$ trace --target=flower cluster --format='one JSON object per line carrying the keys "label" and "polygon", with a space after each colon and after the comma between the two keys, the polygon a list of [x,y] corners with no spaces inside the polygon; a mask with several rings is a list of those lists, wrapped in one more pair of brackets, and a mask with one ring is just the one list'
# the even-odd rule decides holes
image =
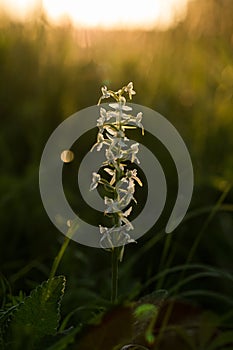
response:
{"label": "flower cluster", "polygon": [[134,229],[128,218],[132,210],[131,201],[137,202],[134,197],[135,189],[135,181],[142,187],[142,181],[138,178],[136,169],[131,170],[127,169],[127,161],[134,163],[140,163],[137,155],[139,151],[139,144],[133,142],[126,137],[126,129],[130,129],[138,127],[144,132],[142,122],[142,113],[140,112],[135,116],[131,115],[132,108],[126,105],[126,99],[123,95],[128,95],[130,99],[136,93],[133,89],[133,83],[131,82],[116,92],[108,90],[106,86],[102,87],[102,95],[98,104],[104,99],[111,97],[115,99],[115,102],[108,105],[112,109],[107,110],[100,106],[100,116],[97,120],[98,131],[97,140],[91,150],[92,152],[95,148],[98,152],[105,148],[105,153],[106,161],[103,163],[104,169],[110,179],[109,181],[101,177],[99,173],[93,172],[92,181],[90,186],[90,190],[94,190],[99,184],[103,184],[112,197],[104,196],[104,202],[106,206],[105,214],[113,216],[114,222],[114,226],[110,228],[100,226],[100,232],[102,236],[100,242],[101,247],[106,248],[114,248],[114,246],[123,246],[128,243],[135,242],[130,236],[129,231]]}

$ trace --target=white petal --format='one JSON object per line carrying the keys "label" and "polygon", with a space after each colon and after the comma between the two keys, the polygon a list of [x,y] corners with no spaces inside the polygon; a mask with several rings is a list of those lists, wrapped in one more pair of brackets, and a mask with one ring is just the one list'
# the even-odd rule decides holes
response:
{"label": "white petal", "polygon": [[111,108],[119,110],[120,108],[120,104],[118,103],[110,103],[109,105]]}
{"label": "white petal", "polygon": [[107,168],[104,168],[104,171],[108,173],[109,175],[113,176],[115,173],[115,171],[111,169]]}
{"label": "white petal", "polygon": [[130,208],[122,214],[126,217],[128,217],[132,211],[132,207],[130,207]]}
{"label": "white petal", "polygon": [[130,111],[133,109],[129,106],[124,105],[123,107],[122,105],[122,110],[126,111]]}
{"label": "white petal", "polygon": [[141,122],[142,118],[142,112],[139,112],[136,117],[136,120],[137,122]]}

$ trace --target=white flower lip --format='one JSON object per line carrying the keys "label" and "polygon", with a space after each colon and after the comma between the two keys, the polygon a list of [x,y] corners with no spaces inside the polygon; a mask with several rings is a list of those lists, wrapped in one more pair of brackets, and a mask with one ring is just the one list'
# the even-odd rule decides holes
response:
{"label": "white flower lip", "polygon": [[132,111],[132,108],[130,106],[124,105],[120,103],[110,103],[109,106],[116,110],[121,111]]}

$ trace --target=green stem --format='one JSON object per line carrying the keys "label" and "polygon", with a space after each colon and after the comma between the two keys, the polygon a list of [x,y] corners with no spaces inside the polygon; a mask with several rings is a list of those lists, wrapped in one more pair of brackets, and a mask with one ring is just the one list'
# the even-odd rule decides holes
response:
{"label": "green stem", "polygon": [[52,291],[50,291],[53,279],[55,276],[57,269],[62,258],[67,247],[69,243],[70,239],[66,236],[62,245],[57,255],[54,260],[49,277],[47,287],[44,296],[44,302],[45,302],[50,298],[51,292]]}
{"label": "green stem", "polygon": [[[112,250],[112,271],[111,290],[111,300],[112,304],[116,304],[117,303],[118,293],[118,267],[121,247],[113,247]],[[116,185],[120,180],[122,176],[122,172],[120,169],[120,158],[119,160],[118,158],[117,163],[118,168],[116,168]],[[113,216],[115,226],[120,227],[121,223],[120,218],[118,213],[115,213]]]}
{"label": "green stem", "polygon": [[119,247],[114,247],[112,250],[112,276],[111,295],[111,300],[112,304],[116,304],[117,303],[118,293],[118,272],[119,254]]}
{"label": "green stem", "polygon": [[50,280],[55,276],[57,269],[62,258],[69,243],[70,239],[66,236],[62,245],[57,255],[54,260],[50,274],[49,279]]}

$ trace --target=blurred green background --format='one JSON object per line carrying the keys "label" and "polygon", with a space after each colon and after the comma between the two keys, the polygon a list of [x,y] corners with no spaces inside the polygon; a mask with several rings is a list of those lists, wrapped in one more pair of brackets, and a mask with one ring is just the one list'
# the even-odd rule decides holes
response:
{"label": "blurred green background", "polygon": [[[193,163],[195,182],[194,193],[188,216],[172,235],[164,235],[157,244],[151,243],[149,250],[143,249],[165,225],[168,217],[162,218],[153,232],[139,240],[137,244],[126,248],[125,259],[121,267],[120,295],[136,294],[147,280],[166,267],[185,263],[189,252],[195,241],[196,237],[200,237],[191,262],[203,263],[232,271],[233,231],[232,203],[233,195],[230,185],[233,177],[233,125],[232,106],[233,84],[233,2],[229,0],[191,1],[185,19],[166,30],[103,30],[75,28],[68,22],[58,25],[51,25],[42,12],[24,22],[11,20],[2,14],[0,21],[0,156],[1,162],[0,185],[0,262],[2,277],[9,282],[3,293],[18,294],[21,289],[26,293],[43,280],[48,278],[52,263],[64,238],[50,222],[41,202],[38,180],[38,173],[41,154],[50,134],[62,121],[80,109],[96,104],[100,96],[100,87],[106,85],[114,91],[133,80],[137,94],[132,102],[150,107],[165,116],[177,129],[182,136],[190,152]],[[110,255],[105,251],[81,246],[71,241],[58,272],[67,275],[67,294],[64,300],[64,313],[74,307],[95,299],[97,295],[108,298],[110,291]],[[208,288],[232,296],[233,287],[226,282],[219,283],[214,280],[194,282],[193,289],[201,283]],[[174,282],[170,279],[162,285],[165,289]],[[209,306],[212,301],[205,297],[201,302]],[[148,287],[148,293],[156,286]]]}

